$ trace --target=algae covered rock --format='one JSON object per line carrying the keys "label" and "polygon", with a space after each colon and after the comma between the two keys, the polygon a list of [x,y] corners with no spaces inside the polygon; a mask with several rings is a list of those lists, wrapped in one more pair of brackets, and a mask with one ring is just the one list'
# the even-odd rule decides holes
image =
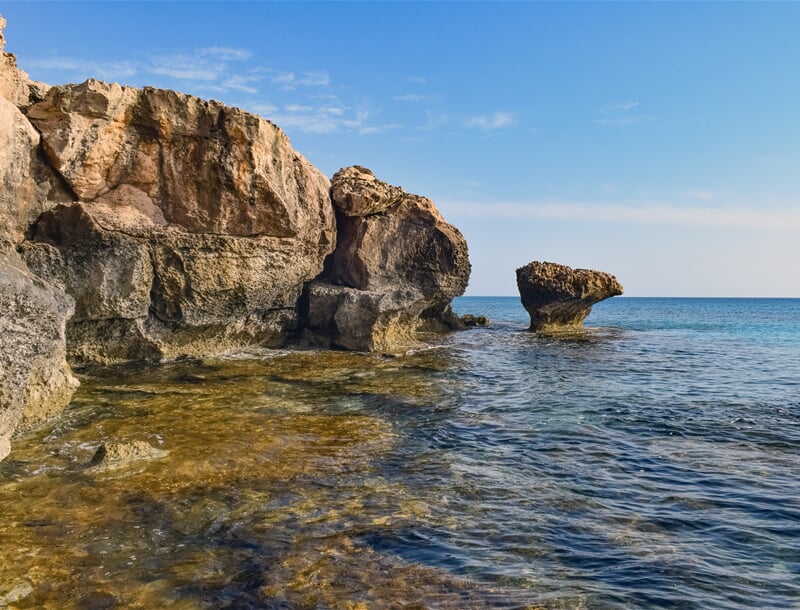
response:
{"label": "algae covered rock", "polygon": [[523,305],[528,312],[531,320],[530,330],[548,332],[581,327],[583,320],[590,314],[593,304],[613,296],[622,294],[623,288],[614,276],[604,272],[582,269],[576,269],[554,263],[534,261],[516,270],[517,283]]}

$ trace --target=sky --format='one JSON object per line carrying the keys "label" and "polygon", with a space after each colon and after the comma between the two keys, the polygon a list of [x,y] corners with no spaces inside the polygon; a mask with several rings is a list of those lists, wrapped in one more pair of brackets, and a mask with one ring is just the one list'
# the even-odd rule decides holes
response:
{"label": "sky", "polygon": [[432,199],[448,221],[465,233],[473,266],[468,295],[516,295],[515,269],[535,259],[612,272],[623,284],[627,296],[731,296],[800,297],[800,3],[600,2],[247,2],[0,2],[0,13],[7,19],[6,48],[33,79],[56,84],[95,78],[129,85],[171,88],[243,108],[275,122],[288,134],[295,148],[329,176],[341,167],[360,163],[381,179]]}

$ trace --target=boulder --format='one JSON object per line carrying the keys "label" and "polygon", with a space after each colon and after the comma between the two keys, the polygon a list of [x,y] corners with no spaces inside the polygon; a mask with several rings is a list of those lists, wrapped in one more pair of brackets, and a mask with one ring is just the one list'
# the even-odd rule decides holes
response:
{"label": "boulder", "polygon": [[550,332],[581,327],[594,304],[607,298],[622,294],[623,288],[614,276],[603,272],[584,269],[575,269],[554,263],[534,261],[516,270],[518,288],[520,292],[522,304],[529,313],[531,321],[530,331]]}
{"label": "boulder", "polygon": [[488,317],[481,315],[477,316],[473,314],[465,314],[460,317],[461,322],[468,327],[488,327],[490,322]]}
{"label": "boulder", "polygon": [[10,439],[15,432],[26,430],[59,413],[66,406],[78,384],[65,360],[65,324],[73,310],[73,300],[61,290],[48,284],[31,273],[14,252],[0,253],[0,379],[0,460],[10,451]]}
{"label": "boulder", "polygon": [[439,331],[463,327],[449,306],[453,298],[464,293],[469,277],[470,269],[466,243],[460,231],[446,223],[430,199],[406,193],[402,189],[377,180],[371,171],[359,166],[353,166],[338,171],[332,179],[331,194],[337,213],[337,245],[322,275],[308,287],[304,306],[306,337],[314,344],[355,350],[393,352],[402,351],[419,343],[420,332]]}
{"label": "boulder", "polygon": [[160,459],[168,455],[169,451],[156,448],[146,441],[138,440],[131,441],[107,441],[98,447],[87,467],[100,470],[108,470],[126,467],[132,463],[147,460]]}
{"label": "boulder", "polygon": [[75,361],[108,362],[215,354],[248,345],[280,346],[297,327],[296,305],[304,285],[319,274],[335,243],[335,218],[329,195],[329,180],[293,149],[284,133],[268,121],[234,108],[169,91],[132,88],[90,80],[82,84],[52,87],[43,101],[29,108],[27,115],[40,133],[47,160],[63,177],[78,201],[47,210],[32,227],[22,253],[32,269],[76,298],[75,314],[67,329],[69,353]]}

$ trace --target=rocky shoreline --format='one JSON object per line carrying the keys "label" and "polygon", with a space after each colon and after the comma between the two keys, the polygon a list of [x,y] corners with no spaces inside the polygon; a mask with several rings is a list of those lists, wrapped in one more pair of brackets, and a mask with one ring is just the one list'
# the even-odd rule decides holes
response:
{"label": "rocky shoreline", "polygon": [[[270,121],[233,107],[168,90],[126,87],[94,80],[50,87],[30,80],[5,50],[4,19],[0,17],[0,309],[0,460],[9,453],[12,436],[62,412],[78,385],[71,366],[213,357],[240,349],[289,347],[346,350],[398,354],[420,346],[432,334],[490,324],[484,315],[455,316],[450,302],[465,291],[471,271],[466,240],[458,229],[445,221],[431,200],[379,180],[369,169],[355,165],[341,169],[330,180],[294,149],[285,133]],[[522,302],[532,317],[530,330],[544,332],[580,326],[593,304],[623,290],[610,274],[535,262],[516,271]]]}
{"label": "rocky shoreline", "polygon": [[69,365],[207,357],[246,347],[316,347],[397,353],[419,344],[420,334],[464,327],[450,309],[451,300],[465,291],[470,271],[466,242],[458,230],[444,221],[432,201],[378,180],[369,170],[356,166],[343,169],[330,180],[297,152],[279,126],[245,111],[168,90],[125,87],[95,80],[53,87],[31,81],[5,50],[4,21],[0,16],[0,173],[3,183],[0,216],[0,459],[7,455],[12,434],[63,410],[77,385]]}

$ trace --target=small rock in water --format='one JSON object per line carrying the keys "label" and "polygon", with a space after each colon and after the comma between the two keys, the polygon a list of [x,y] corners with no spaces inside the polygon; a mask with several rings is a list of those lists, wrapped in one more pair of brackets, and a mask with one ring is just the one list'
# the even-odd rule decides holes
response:
{"label": "small rock in water", "polygon": [[157,459],[167,456],[169,452],[154,447],[145,441],[134,441],[118,442],[108,441],[99,446],[88,466],[108,469],[124,467],[134,461]]}
{"label": "small rock in water", "polygon": [[594,304],[613,296],[622,294],[623,288],[614,276],[603,272],[585,269],[575,269],[554,263],[534,261],[516,270],[517,283],[523,305],[528,312],[531,320],[530,331],[551,332],[580,329],[584,320],[589,314]]}
{"label": "small rock in water", "polygon": [[460,319],[466,326],[471,327],[486,327],[489,325],[489,321],[488,317],[481,315],[477,316],[470,314],[464,314]]}
{"label": "small rock in water", "polygon": [[6,605],[15,604],[25,599],[33,593],[33,588],[29,581],[23,580],[10,585],[0,582],[0,606],[5,607]]}

